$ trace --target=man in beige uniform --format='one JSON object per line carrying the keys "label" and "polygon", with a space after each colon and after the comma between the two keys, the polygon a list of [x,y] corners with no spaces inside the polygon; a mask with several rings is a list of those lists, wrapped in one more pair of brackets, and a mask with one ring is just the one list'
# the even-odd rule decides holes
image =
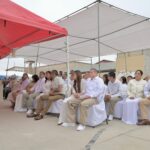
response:
{"label": "man in beige uniform", "polygon": [[[52,102],[56,101],[60,99],[64,99],[65,97],[65,85],[63,80],[61,76],[60,78],[58,75],[58,72],[55,70],[53,70],[51,76],[52,74],[52,85],[51,85],[52,87],[50,91],[50,94],[48,95],[46,94],[42,95],[38,101],[37,106],[36,113],[35,111],[34,118],[35,120],[39,120],[42,119],[47,112],[50,107],[52,103]],[[47,104],[44,108],[44,104],[46,100],[47,102]]]}
{"label": "man in beige uniform", "polygon": [[150,125],[149,115],[148,117],[150,109],[150,79],[145,86],[144,89],[145,100],[144,98],[142,101],[141,100],[139,104],[140,110],[140,116],[141,120],[139,120],[138,125]]}

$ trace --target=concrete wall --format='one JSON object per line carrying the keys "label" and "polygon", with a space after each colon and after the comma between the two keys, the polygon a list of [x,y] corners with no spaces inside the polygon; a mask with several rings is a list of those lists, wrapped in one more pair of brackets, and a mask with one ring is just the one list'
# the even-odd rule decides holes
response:
{"label": "concrete wall", "polygon": [[118,54],[116,62],[116,70],[117,74],[119,72],[126,72],[124,71],[130,72],[137,71],[135,70],[140,69],[144,71],[144,65],[145,61],[144,61],[145,59],[144,54],[141,50],[140,52],[134,52],[123,54]]}
{"label": "concrete wall", "polygon": [[[85,72],[90,70],[92,66],[92,68],[94,68],[99,69],[99,65],[97,64],[93,64],[91,67],[91,64],[82,63],[78,62],[70,62],[70,70],[80,70],[81,72]],[[38,68],[38,72],[42,71],[46,71],[55,69],[59,71],[67,72],[67,69],[66,64],[60,64],[56,65],[52,65],[40,67]],[[116,62],[111,62],[107,63],[101,63],[101,65],[100,69],[102,70],[106,70],[115,69],[116,64],[114,63]]]}
{"label": "concrete wall", "polygon": [[144,50],[144,74],[145,76],[150,75],[150,49],[146,49],[148,50]]}

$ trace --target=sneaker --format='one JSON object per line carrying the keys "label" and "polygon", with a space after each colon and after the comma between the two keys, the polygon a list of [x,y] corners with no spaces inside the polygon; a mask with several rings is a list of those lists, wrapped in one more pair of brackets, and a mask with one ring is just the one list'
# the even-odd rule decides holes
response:
{"label": "sneaker", "polygon": [[63,123],[62,126],[65,127],[74,127],[75,125],[75,123]]}
{"label": "sneaker", "polygon": [[29,114],[25,115],[27,116],[27,118],[37,117],[38,115],[39,114],[31,113],[33,114]]}
{"label": "sneaker", "polygon": [[26,114],[29,115],[29,114],[33,114],[33,110],[29,109]]}
{"label": "sneaker", "polygon": [[111,121],[113,120],[113,115],[109,115],[108,120]]}
{"label": "sneaker", "polygon": [[85,130],[85,126],[80,124],[79,124],[76,130],[79,131],[81,131]]}
{"label": "sneaker", "polygon": [[64,123],[60,120],[58,120],[57,125],[62,125]]}

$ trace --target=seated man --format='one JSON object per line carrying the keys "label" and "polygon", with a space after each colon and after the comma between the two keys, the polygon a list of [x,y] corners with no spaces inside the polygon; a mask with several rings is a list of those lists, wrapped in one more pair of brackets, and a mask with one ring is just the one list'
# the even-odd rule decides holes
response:
{"label": "seated man", "polygon": [[[38,101],[37,106],[36,112],[35,112],[33,117],[36,117],[33,119],[38,120],[42,119],[47,112],[50,107],[52,103],[52,102],[56,101],[60,99],[64,99],[65,97],[66,90],[65,88],[65,84],[61,76],[60,78],[58,75],[58,72],[55,70],[53,70],[51,74],[52,78],[51,89],[49,94],[44,94],[41,96],[40,97]],[[47,101],[47,104],[45,108],[44,106],[44,102]]]}
{"label": "seated man", "polygon": [[107,93],[105,97],[105,102],[108,104],[109,108],[108,113],[109,117],[108,120],[113,120],[113,116],[115,104],[119,101],[121,100],[121,90],[120,92],[121,88],[121,83],[120,81],[116,79],[116,76],[114,72],[110,72],[108,75],[109,83],[108,81]]}
{"label": "seated man", "polygon": [[80,124],[77,128],[78,131],[84,130],[85,129],[86,121],[88,115],[88,111],[90,107],[96,104],[98,104],[98,100],[100,95],[102,94],[104,87],[104,83],[102,79],[97,76],[97,70],[95,69],[91,69],[90,72],[90,76],[91,78],[86,82],[85,91],[84,93],[78,93],[74,94],[74,97],[67,102],[67,107],[66,122],[67,122],[65,126],[74,126],[76,122],[77,107],[81,106],[80,107],[80,118],[79,122]]}
{"label": "seated man", "polygon": [[140,119],[138,123],[138,125],[150,125],[150,121],[148,117],[149,112],[150,108],[150,79],[146,85],[145,84],[144,91],[144,95],[146,98],[141,101],[140,101],[139,105],[140,111]]}

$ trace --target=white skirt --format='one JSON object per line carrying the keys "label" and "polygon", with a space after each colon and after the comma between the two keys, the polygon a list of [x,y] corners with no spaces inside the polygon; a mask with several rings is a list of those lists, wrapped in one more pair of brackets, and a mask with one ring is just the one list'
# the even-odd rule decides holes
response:
{"label": "white skirt", "polygon": [[127,98],[123,105],[123,112],[122,121],[126,123],[127,124],[137,124],[138,120],[138,116],[139,104],[140,98],[131,99]]}

